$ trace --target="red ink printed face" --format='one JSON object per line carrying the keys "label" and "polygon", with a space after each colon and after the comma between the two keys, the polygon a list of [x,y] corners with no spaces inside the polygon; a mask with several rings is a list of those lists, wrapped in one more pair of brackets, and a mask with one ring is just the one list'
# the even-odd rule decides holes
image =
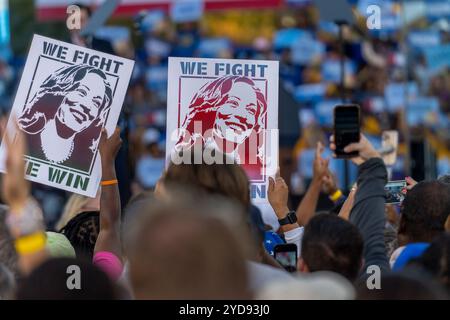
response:
{"label": "red ink printed face", "polygon": [[227,95],[225,103],[218,108],[215,121],[215,131],[220,137],[235,143],[240,144],[246,140],[250,135],[257,122],[256,116],[258,107],[257,102],[257,97],[255,91],[250,84],[242,82],[235,82]]}
{"label": "red ink printed face", "polygon": [[80,82],[77,88],[66,95],[58,109],[57,116],[62,123],[75,132],[80,132],[88,128],[99,115],[99,111],[102,105],[106,89],[103,79],[98,75],[94,73],[88,73]]}

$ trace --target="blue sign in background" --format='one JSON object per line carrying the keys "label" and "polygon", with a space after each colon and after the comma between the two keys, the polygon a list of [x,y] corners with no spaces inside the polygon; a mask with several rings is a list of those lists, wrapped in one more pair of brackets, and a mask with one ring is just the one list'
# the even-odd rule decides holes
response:
{"label": "blue sign in background", "polygon": [[415,48],[421,48],[432,47],[437,46],[441,44],[441,36],[439,32],[437,31],[412,31],[408,36],[408,41],[411,46]]}
{"label": "blue sign in background", "polygon": [[322,83],[317,83],[319,84],[307,84],[298,86],[295,90],[294,95],[294,96],[298,102],[310,102],[314,103],[322,100],[326,92],[326,85]]}
{"label": "blue sign in background", "polygon": [[174,22],[180,23],[196,21],[202,17],[204,9],[204,4],[202,0],[179,0],[173,2],[171,8],[171,17]]}
{"label": "blue sign in background", "polygon": [[[326,59],[322,64],[321,72],[323,80],[335,83],[340,83],[341,79],[341,64],[340,60],[334,59]],[[353,61],[347,59],[344,64],[345,76],[354,75],[356,71],[356,67]]]}
{"label": "blue sign in background", "polygon": [[11,53],[9,45],[10,41],[10,34],[9,17],[8,0],[0,0],[0,59],[9,60]]}
{"label": "blue sign in background", "polygon": [[0,46],[8,45],[10,40],[10,36],[9,17],[8,0],[0,0]]}
{"label": "blue sign in background", "polygon": [[418,96],[419,89],[417,83],[413,82],[409,82],[407,83],[391,83],[386,86],[384,92],[386,103],[387,110],[391,112],[395,112],[405,107],[408,103],[411,100]]}
{"label": "blue sign in background", "polygon": [[446,0],[427,0],[426,3],[426,14],[428,19],[430,20],[434,20],[442,18],[449,18],[450,16],[450,1]]}
{"label": "blue sign in background", "polygon": [[450,44],[446,44],[446,45],[430,47],[424,48],[423,51],[425,56],[428,69],[432,73],[441,71],[444,68],[450,66]]}

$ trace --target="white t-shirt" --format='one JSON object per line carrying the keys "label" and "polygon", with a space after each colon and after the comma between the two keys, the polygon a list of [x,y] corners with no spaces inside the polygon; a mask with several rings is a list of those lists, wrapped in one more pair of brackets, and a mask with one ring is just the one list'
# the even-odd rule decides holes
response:
{"label": "white t-shirt", "polygon": [[297,248],[297,254],[299,258],[301,255],[301,246],[302,240],[304,233],[304,227],[299,227],[294,229],[293,229],[284,233],[286,243],[291,243],[296,244]]}

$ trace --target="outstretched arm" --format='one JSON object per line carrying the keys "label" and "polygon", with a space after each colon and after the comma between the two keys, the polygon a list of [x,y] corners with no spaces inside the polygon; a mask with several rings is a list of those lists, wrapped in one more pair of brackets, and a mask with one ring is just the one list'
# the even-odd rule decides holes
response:
{"label": "outstretched arm", "polygon": [[316,148],[315,156],[313,164],[313,177],[312,181],[309,186],[307,191],[300,204],[296,211],[297,218],[299,225],[305,226],[314,215],[316,208],[322,185],[322,181],[323,177],[327,174],[328,170],[328,164],[329,160],[321,158],[321,153],[323,152],[324,148],[322,144],[319,141]]}
{"label": "outstretched arm", "polygon": [[[268,195],[269,201],[276,214],[278,219],[282,219],[286,217],[290,210],[287,205],[288,197],[289,192],[288,187],[284,180],[280,175],[279,171],[278,169],[275,179],[269,178],[269,190]],[[285,239],[287,243],[294,243],[297,247],[297,253],[300,257],[301,247],[301,242],[303,234],[303,227],[300,227],[298,223],[293,223],[291,224],[287,224],[280,227],[281,231],[284,233]]]}
{"label": "outstretched arm", "polygon": [[36,201],[31,198],[30,193],[30,183],[24,179],[25,173],[25,167],[23,157],[26,149],[25,138],[19,129],[16,127],[16,138],[13,142],[7,132],[4,137],[4,143],[6,147],[7,154],[6,159],[6,173],[3,178],[2,185],[2,194],[4,201],[8,204],[10,209],[7,220],[8,226],[15,243],[15,247],[19,258],[19,267],[21,272],[25,275],[29,273],[49,256],[45,247],[46,243],[45,226],[44,228],[42,212]]}
{"label": "outstretched arm", "polygon": [[122,142],[120,136],[120,129],[116,128],[110,138],[107,138],[105,129],[103,129],[100,140],[99,149],[101,158],[102,172],[102,186],[100,202],[100,231],[94,249],[94,255],[99,252],[106,251],[112,253],[121,260],[122,254],[120,235],[121,217],[121,206],[115,166],[115,159]]}
{"label": "outstretched arm", "polygon": [[[384,230],[386,221],[385,214],[385,200],[384,187],[387,181],[387,170],[379,154],[362,134],[359,142],[348,145],[344,150],[346,152],[358,151],[359,155],[351,159],[354,163],[358,165],[358,171],[357,188],[353,205],[349,217],[350,222],[357,226],[363,236],[364,244],[364,258],[365,262],[364,271],[371,265],[376,265],[383,270],[389,270],[389,266],[386,251],[384,239]],[[335,151],[334,137],[331,137],[331,143],[330,148]]]}
{"label": "outstretched arm", "polygon": [[357,187],[356,183],[352,188],[347,198],[341,207],[338,216],[344,219],[345,220],[349,220],[349,216],[351,211],[353,207]]}
{"label": "outstretched arm", "polygon": [[[290,211],[288,207],[288,198],[289,192],[288,187],[281,175],[278,169],[275,179],[269,177],[269,185],[268,196],[269,202],[273,209],[278,219],[284,219]],[[282,232],[287,232],[294,229],[300,226],[296,223],[292,224],[288,224],[280,227]]]}

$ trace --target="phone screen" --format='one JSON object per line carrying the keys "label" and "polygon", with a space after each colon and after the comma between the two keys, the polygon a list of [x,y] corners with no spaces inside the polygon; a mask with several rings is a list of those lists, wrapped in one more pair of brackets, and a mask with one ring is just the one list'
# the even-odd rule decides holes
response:
{"label": "phone screen", "polygon": [[358,142],[360,138],[360,110],[358,105],[339,105],[334,108],[334,133],[336,149],[335,152],[337,157],[343,158],[357,156],[358,152],[345,153],[343,149],[348,145],[355,142]]}
{"label": "phone screen", "polygon": [[281,244],[274,247],[274,256],[277,261],[289,272],[296,272],[297,270],[297,246],[294,244]]}
{"label": "phone screen", "polygon": [[392,204],[401,203],[404,199],[406,195],[407,190],[406,188],[407,184],[405,180],[402,180],[398,181],[390,181],[386,184],[385,188],[386,202],[388,204]]}

